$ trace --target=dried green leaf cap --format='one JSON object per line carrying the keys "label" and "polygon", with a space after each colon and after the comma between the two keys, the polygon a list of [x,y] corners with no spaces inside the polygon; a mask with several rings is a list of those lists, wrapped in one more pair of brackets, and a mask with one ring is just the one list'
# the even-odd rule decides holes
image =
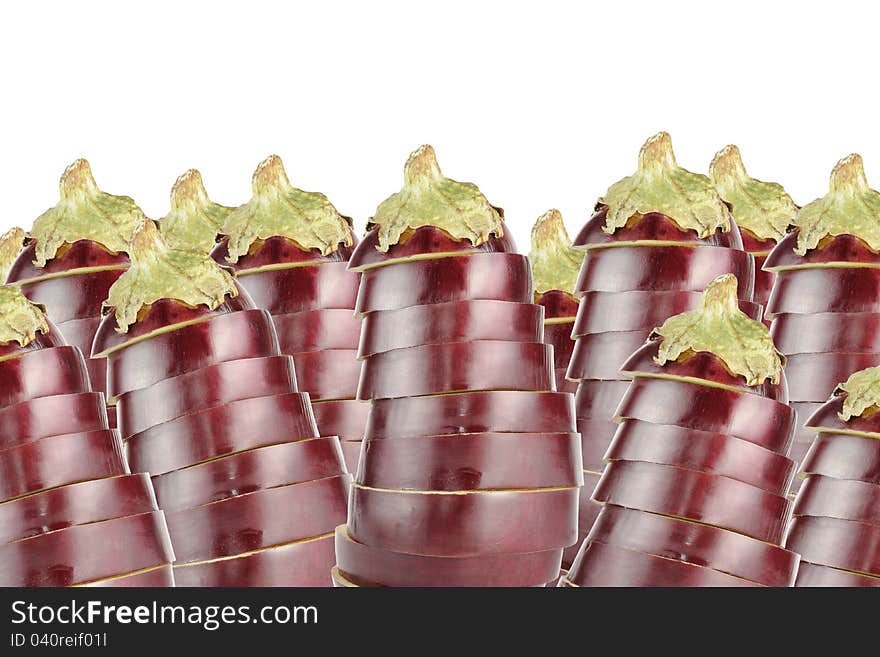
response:
{"label": "dried green leaf cap", "polygon": [[880,367],[871,367],[854,373],[843,383],[836,388],[835,394],[839,395],[843,393],[847,394],[839,417],[845,421],[860,416],[868,409],[880,406]]}
{"label": "dried green leaf cap", "polygon": [[280,157],[272,155],[259,164],[252,178],[252,200],[229,213],[221,231],[229,237],[227,261],[234,263],[248,252],[255,241],[278,236],[288,238],[305,250],[316,249],[326,256],[336,251],[340,244],[351,247],[353,241],[352,230],[348,219],[340,214],[324,194],[300,190],[291,185]]}
{"label": "dried green leaf cap", "polygon": [[104,306],[114,308],[119,332],[125,333],[131,324],[136,322],[141,309],[163,299],[171,299],[193,307],[204,305],[213,310],[221,304],[227,296],[235,297],[238,292],[232,275],[204,252],[171,248],[164,239],[154,221],[147,219],[136,230],[129,247],[131,266],[111,287]]}
{"label": "dried green leaf cap", "polygon": [[169,213],[161,220],[159,225],[162,233],[171,248],[203,251],[207,253],[213,249],[218,234],[233,208],[228,207],[212,202],[207,195],[200,172],[195,169],[189,169],[176,180],[171,190],[171,205]]}
{"label": "dried green leaf cap", "polygon": [[771,239],[777,241],[784,237],[789,226],[793,224],[798,208],[792,199],[778,183],[760,181],[748,175],[742,161],[739,147],[729,144],[719,151],[712,160],[710,167],[710,176],[720,197],[731,206],[733,217],[739,227],[744,228],[761,240]]}
{"label": "dried green leaf cap", "polygon": [[653,332],[662,337],[655,363],[662,365],[677,359],[686,352],[708,352],[719,358],[732,373],[743,376],[748,386],[757,386],[768,380],[775,384],[779,382],[784,362],[783,357],[776,349],[768,329],[763,323],[753,320],[739,309],[737,295],[737,278],[731,274],[725,274],[713,280],[705,290],[698,308],[673,316]]}
{"label": "dried green leaf cap", "polygon": [[798,242],[795,251],[798,255],[805,255],[807,251],[816,247],[822,239],[828,236],[851,235],[862,240],[874,251],[880,250],[880,193],[868,186],[861,155],[852,154],[838,162],[831,173],[829,191],[827,195],[808,204],[799,211],[794,222],[799,227]]}
{"label": "dried green leaf cap", "polygon": [[437,162],[434,149],[429,145],[423,145],[409,156],[404,169],[404,185],[400,192],[394,194],[380,204],[369,223],[379,226],[379,251],[386,252],[409,230],[427,226],[438,228],[457,240],[468,240],[476,247],[488,241],[491,235],[503,237],[502,216],[473,183],[459,182],[448,178],[443,175]]}
{"label": "dried green leaf cap", "polygon": [[78,159],[67,168],[60,179],[60,202],[36,219],[30,234],[36,240],[35,265],[41,267],[56,256],[58,249],[65,243],[70,244],[80,240],[92,240],[112,252],[125,252],[135,229],[144,218],[144,214],[130,197],[107,194],[99,190],[94,179],[88,162],[84,159]]}
{"label": "dried green leaf cap", "polygon": [[585,257],[583,252],[573,248],[560,211],[552,208],[540,217],[534,225],[531,234],[531,250],[529,255],[536,292],[542,293],[552,290],[559,290],[573,294],[581,265]]}
{"label": "dried green leaf cap", "polygon": [[678,165],[673,152],[671,138],[667,132],[661,132],[647,140],[639,152],[637,171],[631,176],[623,179],[612,185],[598,203],[608,207],[605,224],[603,230],[610,234],[623,227],[635,216],[655,212],[667,216],[683,231],[694,230],[700,238],[708,237],[718,229],[729,231],[731,227],[729,210],[719,196],[708,177],[688,171]]}
{"label": "dried green leaf cap", "polygon": [[6,281],[9,271],[20,253],[26,236],[24,230],[18,227],[14,227],[0,237],[0,284]]}
{"label": "dried green leaf cap", "polygon": [[0,345],[15,342],[24,347],[35,339],[37,333],[48,333],[49,327],[43,309],[26,298],[19,288],[9,285],[0,286]]}

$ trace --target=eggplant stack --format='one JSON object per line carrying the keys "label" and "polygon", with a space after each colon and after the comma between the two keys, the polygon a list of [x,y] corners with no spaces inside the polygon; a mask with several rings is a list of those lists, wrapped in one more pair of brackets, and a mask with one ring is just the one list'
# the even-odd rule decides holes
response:
{"label": "eggplant stack", "polygon": [[671,317],[653,332],[651,339],[628,359],[621,370],[633,379],[614,414],[619,427],[605,457],[608,461],[592,499],[604,505],[561,586],[792,586],[797,572],[799,555],[780,547],[791,509],[787,492],[795,472],[795,463],[786,457],[795,424],[795,413],[788,404],[782,356],[776,351],[766,326],[740,310],[735,276],[727,273],[710,282],[697,308]]}
{"label": "eggplant stack", "polygon": [[880,408],[880,368],[874,367],[855,373],[835,390],[835,395],[818,409],[807,423],[807,428],[818,434],[803,464],[804,482],[797,496],[786,545],[802,555],[796,586],[880,587],[880,416],[877,412]]}
{"label": "eggplant stack", "polygon": [[357,241],[352,232],[352,220],[339,213],[323,194],[303,191],[291,186],[279,156],[270,156],[259,165],[253,176],[253,199],[229,214],[219,231],[225,236],[211,254],[222,265],[234,267],[241,286],[247,290],[257,307],[267,310],[273,317],[282,353],[291,355],[294,361],[300,389],[310,394],[319,430],[322,436],[339,436],[349,471],[356,471],[368,406],[356,399],[360,365],[356,358],[361,324],[354,311],[360,276],[348,269],[348,259]]}
{"label": "eggplant stack", "polygon": [[877,252],[880,247],[880,194],[868,186],[861,156],[853,154],[839,161],[831,173],[829,194],[803,207],[794,218],[795,228],[771,252],[763,266],[776,274],[776,280],[765,312],[772,321],[771,331],[777,345],[788,358],[787,371],[791,385],[790,396],[801,420],[792,450],[792,457],[800,461],[807,452],[815,434],[802,425],[829,397],[836,387],[856,371],[880,364],[880,257]]}
{"label": "eggplant stack", "polygon": [[699,307],[702,290],[716,277],[730,272],[737,278],[739,307],[754,319],[761,319],[761,307],[752,302],[755,273],[754,257],[743,250],[742,238],[726,204],[720,198],[708,177],[687,171],[676,163],[669,134],[660,132],[641,146],[636,173],[613,184],[595,206],[595,212],[574,240],[574,247],[587,252],[573,293],[580,303],[571,336],[575,343],[566,377],[578,384],[575,401],[578,428],[582,435],[585,484],[581,504],[582,526],[578,535],[582,541],[600,508],[589,497],[597,485],[604,466],[603,456],[616,432],[615,410],[629,386],[629,376],[620,367],[668,317]]}
{"label": "eggplant stack", "polygon": [[[28,587],[45,586],[174,586],[171,564],[174,558],[163,513],[158,509],[148,474],[130,474],[117,433],[109,427],[104,395],[92,389],[85,361],[78,347],[66,346],[60,332],[45,316],[42,308],[29,301],[16,286],[1,286],[0,291],[0,586]],[[0,252],[19,251],[22,233],[16,230],[5,238]]]}
{"label": "eggplant stack", "polygon": [[[48,316],[70,345],[78,347],[85,356],[92,384],[96,391],[106,392],[106,363],[102,359],[90,359],[92,342],[102,318],[102,304],[111,286],[129,266],[127,251],[130,238],[144,214],[130,197],[107,194],[98,188],[87,160],[79,159],[68,167],[60,179],[60,202],[36,219],[24,248],[8,273],[7,281],[18,286],[28,298],[45,307]],[[112,428],[116,426],[115,410],[111,405],[106,411]]]}
{"label": "eggplant stack", "polygon": [[337,437],[320,437],[307,393],[299,392],[292,357],[282,355],[270,314],[256,307],[228,270],[221,268],[209,255],[218,218],[225,211],[209,201],[198,176],[190,172],[177,181],[171,214],[159,225],[146,218],[135,231],[129,250],[131,267],[109,290],[106,314],[95,337],[93,358],[107,358],[108,394],[118,401],[119,426],[131,468],[150,472],[160,507],[165,511],[175,556],[174,570],[177,586],[331,586],[328,571],[334,563],[333,529],[345,518],[349,480]]}
{"label": "eggplant stack", "polygon": [[536,304],[528,258],[517,254],[499,209],[492,206],[473,184],[456,182],[442,175],[431,146],[422,146],[406,162],[403,189],[382,203],[368,225],[368,232],[351,257],[350,267],[362,275],[355,309],[363,317],[359,353],[363,361],[357,397],[371,401],[359,467],[352,487],[348,524],[337,528],[337,567],[332,571],[336,586],[542,586],[558,578],[563,550],[576,541],[578,496],[582,480],[581,454],[571,394],[555,391],[553,347],[543,342],[543,308]]}

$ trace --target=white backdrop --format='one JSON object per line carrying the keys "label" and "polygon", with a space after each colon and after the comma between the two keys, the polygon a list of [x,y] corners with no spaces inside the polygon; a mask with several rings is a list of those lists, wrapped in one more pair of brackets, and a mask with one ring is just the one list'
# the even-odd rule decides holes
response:
{"label": "white backdrop", "polygon": [[597,197],[614,181],[633,172],[640,142],[660,129],[671,131],[680,164],[704,172],[716,149],[729,142],[738,143],[751,175],[781,181],[800,204],[824,194],[829,171],[837,159],[856,149],[865,156],[868,177],[880,188],[880,141],[878,137],[877,12],[869,3],[739,2],[722,5],[703,2],[520,3],[516,2],[330,2],[301,5],[277,2],[152,2],[147,3],[91,2],[2,3],[0,22],[0,229],[16,224],[29,228],[36,215],[56,203],[58,178],[68,162],[86,156],[102,189],[133,196],[151,217],[165,214],[171,182],[188,167],[200,168],[212,198],[232,206],[248,199],[251,170],[269,153],[282,155],[293,185],[325,192],[341,211],[357,218],[359,228],[383,198],[400,188],[403,160],[420,143],[432,142],[447,176],[476,182],[492,202],[504,207],[523,251],[532,221],[551,205],[560,208],[572,233],[581,225]]}

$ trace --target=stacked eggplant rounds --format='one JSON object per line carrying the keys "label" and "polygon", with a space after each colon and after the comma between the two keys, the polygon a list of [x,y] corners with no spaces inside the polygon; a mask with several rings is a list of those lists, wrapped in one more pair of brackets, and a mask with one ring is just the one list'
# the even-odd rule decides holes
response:
{"label": "stacked eggplant rounds", "polygon": [[[717,276],[731,272],[739,281],[738,295],[741,309],[754,319],[760,319],[761,307],[751,302],[754,277],[754,257],[743,250],[740,234],[727,206],[716,193],[709,178],[685,170],[676,164],[669,134],[660,132],[642,145],[636,173],[614,184],[597,203],[595,212],[573,243],[587,253],[574,291],[580,300],[577,318],[570,336],[576,341],[566,377],[579,383],[575,400],[578,428],[582,435],[585,475],[585,488],[591,493],[599,481],[600,462],[615,433],[614,411],[629,386],[629,376],[620,369],[629,356],[642,345],[654,329],[670,316],[699,307],[702,290]],[[581,515],[597,513],[585,492]],[[580,540],[590,528],[581,527]]]}
{"label": "stacked eggplant rounds", "polygon": [[[529,256],[535,286],[535,303],[544,307],[544,342],[554,347],[554,367],[557,390],[576,393],[578,384],[565,378],[575,342],[571,336],[578,309],[578,302],[573,292],[584,257],[582,252],[573,248],[560,212],[554,209],[541,216],[533,227],[531,235],[531,248]],[[586,441],[582,446],[584,478],[596,481],[604,466],[603,458],[607,445],[599,445],[597,450],[595,442]],[[591,500],[592,486],[584,486],[581,490],[581,497],[579,505],[579,535],[585,535],[593,523],[600,507]],[[563,556],[563,569],[569,568],[580,545],[576,543],[566,549]],[[587,422],[578,420],[578,430],[581,431],[581,424]],[[582,435],[590,434],[586,430]]]}
{"label": "stacked eggplant rounds", "polygon": [[786,545],[802,555],[796,586],[880,587],[880,414],[880,368],[875,367],[856,372],[835,390],[835,395],[807,421],[807,427],[819,433],[803,464],[803,472],[806,478],[797,496]]}
{"label": "stacked eggplant rounds", "polygon": [[16,286],[1,286],[0,291],[0,586],[174,586],[171,564],[174,558],[163,513],[159,511],[148,474],[129,474],[117,433],[109,427],[103,394],[92,390],[85,361],[78,347],[67,346],[57,329],[46,318],[42,308],[29,301]]}
{"label": "stacked eggplant rounds", "polygon": [[[746,171],[738,147],[734,145],[727,145],[716,154],[710,166],[710,176],[718,193],[730,209],[735,222],[740,231],[745,250],[754,256],[756,268],[753,301],[763,307],[767,304],[775,278],[774,272],[763,269],[763,265],[771,250],[784,238],[794,221],[798,208],[791,198],[778,183],[760,181],[749,176]],[[770,320],[765,319],[765,324],[770,325]]]}
{"label": "stacked eggplant rounds", "polygon": [[[172,248],[155,223],[147,218],[136,230],[129,248],[131,267],[111,288],[105,305],[111,310],[101,323],[94,344],[94,358],[107,358],[108,394],[118,401],[119,424],[131,468],[150,472],[160,507],[165,511],[175,556],[174,570],[177,586],[329,586],[334,557],[333,531],[346,517],[348,478],[337,437],[319,437],[308,395],[297,390],[292,358],[281,354],[270,315],[254,306],[232,277],[203,250]],[[201,215],[206,204],[192,203],[189,212]]]}
{"label": "stacked eggplant rounds", "polygon": [[[765,314],[773,320],[771,330],[775,342],[788,359],[787,371],[792,403],[803,422],[826,401],[837,385],[859,370],[880,364],[880,255],[880,193],[868,187],[861,156],[853,154],[838,162],[831,174],[829,194],[803,207],[795,217],[795,229],[779,242],[767,258],[765,268],[776,273],[776,281]],[[791,456],[800,462],[815,435],[801,426],[795,438]]]}
{"label": "stacked eggplant rounds", "polygon": [[[90,379],[96,391],[106,392],[105,361],[88,358],[94,337],[102,317],[102,304],[111,286],[129,266],[127,247],[134,230],[145,215],[130,197],[107,194],[98,189],[87,160],[79,159],[68,167],[61,177],[59,203],[36,219],[25,247],[9,271],[7,282],[19,286],[27,297],[46,308],[48,316],[70,345],[78,347],[86,356]],[[110,407],[107,412],[112,427],[116,425],[115,411]]]}
{"label": "stacked eggplant rounds", "polygon": [[291,355],[295,364],[300,389],[310,394],[321,436],[339,436],[349,471],[356,471],[368,406],[356,399],[360,365],[357,358],[361,324],[354,311],[360,276],[348,269],[348,261],[355,243],[351,219],[340,214],[323,194],[303,191],[291,186],[279,156],[270,156],[259,165],[253,176],[253,197],[248,203],[236,209],[226,218],[220,231],[227,237],[214,249],[213,256],[220,264],[234,267],[241,286],[247,290],[258,308],[266,309],[273,317],[282,353]]}
{"label": "stacked eggplant rounds", "polygon": [[430,145],[412,153],[405,167],[403,189],[380,204],[364,238],[350,258],[350,268],[362,273],[356,308],[363,318],[360,351],[363,361],[357,397],[371,401],[360,463],[351,494],[348,524],[337,528],[337,566],[333,573],[336,586],[542,586],[558,578],[563,550],[576,541],[579,488],[582,482],[582,460],[571,394],[555,391],[553,348],[543,341],[543,308],[536,304],[528,259],[516,253],[500,209],[493,207],[473,184],[454,181],[442,175]]}
{"label": "stacked eggplant rounds", "polygon": [[786,403],[786,382],[782,370],[784,359],[775,349],[766,326],[740,311],[736,277],[726,273],[709,284],[697,309],[669,318],[622,367],[633,379],[615,414],[620,426],[606,455],[608,464],[592,497],[604,506],[561,586],[791,586],[797,573],[798,555],[780,547],[791,508],[787,493],[796,465],[785,456],[794,430],[795,413]]}

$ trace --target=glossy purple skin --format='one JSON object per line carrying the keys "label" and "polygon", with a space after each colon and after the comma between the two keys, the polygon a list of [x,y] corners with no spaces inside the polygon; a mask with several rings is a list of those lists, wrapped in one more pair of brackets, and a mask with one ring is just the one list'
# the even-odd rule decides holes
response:
{"label": "glossy purple skin", "polygon": [[417,440],[405,438],[368,440],[365,446],[355,481],[364,486],[387,489],[439,491],[522,489],[581,486],[583,482],[580,437],[577,433],[484,433],[423,436]]}
{"label": "glossy purple skin", "polygon": [[631,376],[636,376],[640,373],[647,375],[665,375],[671,377],[687,377],[737,388],[745,392],[768,398],[786,404],[789,400],[789,388],[786,372],[791,372],[787,370],[781,373],[779,382],[775,383],[765,378],[760,385],[752,386],[747,385],[745,377],[731,373],[722,360],[710,352],[697,352],[689,356],[681,355],[678,360],[659,365],[655,362],[662,340],[654,339],[640,347],[623,364],[620,369]]}
{"label": "glossy purple skin", "polygon": [[112,430],[100,430],[49,437],[0,451],[0,502],[23,495],[59,486],[120,475],[129,473],[118,436]]}
{"label": "glossy purple skin", "polygon": [[626,419],[636,419],[657,424],[667,424],[736,436],[783,455],[788,451],[796,425],[796,413],[788,406],[768,398],[745,392],[739,392],[672,380],[636,378],[622,399],[615,416]]}
{"label": "glossy purple skin", "polygon": [[482,586],[503,586],[514,587],[542,585],[559,573],[561,551],[557,549],[540,552],[480,556],[476,557],[436,557],[401,553],[367,546],[351,539],[344,526],[337,528],[335,537],[338,566],[346,576],[363,585],[403,587],[408,586],[441,587]]}
{"label": "glossy purple skin", "polygon": [[765,315],[771,319],[782,313],[803,314],[828,313],[849,313],[880,312],[880,268],[859,268],[805,269],[779,272],[776,281],[765,309]]}
{"label": "glossy purple skin", "polygon": [[563,567],[569,570],[577,555],[584,539],[591,529],[596,519],[604,506],[592,500],[592,494],[601,477],[601,473],[583,472],[584,484],[580,490],[578,513],[578,538],[576,542],[566,548],[563,553]]}
{"label": "glossy purple skin", "polygon": [[585,542],[569,572],[560,585],[572,584],[587,587],[748,587],[761,585],[716,570],[675,559],[651,555],[598,542]]}
{"label": "glossy purple skin", "polygon": [[862,481],[880,486],[880,440],[865,437],[831,433],[823,433],[818,435],[803,462],[802,470],[807,476],[816,475],[843,480]]}
{"label": "glossy purple skin", "polygon": [[[554,374],[556,389],[557,391],[569,393],[573,395],[577,392],[579,382],[571,381],[566,378],[567,368],[562,368],[556,367],[554,370]],[[556,353],[554,348],[554,358]]]}
{"label": "glossy purple skin", "polygon": [[843,431],[854,431],[871,434],[875,434],[880,438],[880,415],[868,408],[861,416],[854,416],[847,420],[843,420],[839,415],[842,411],[846,398],[845,393],[829,397],[813,414],[805,419],[805,426],[821,432],[828,432],[833,433]]}
{"label": "glossy purple skin", "polygon": [[170,562],[174,556],[161,510],[131,516],[115,518],[95,523],[71,527],[0,546],[0,586],[66,586],[149,568]]}
{"label": "glossy purple skin", "polygon": [[[666,290],[651,291],[635,290],[620,292],[606,292],[592,291],[584,293],[580,300],[580,310],[571,335],[576,338],[584,335],[617,331],[627,331],[651,329],[658,327],[669,317],[697,308],[703,293],[696,291]],[[762,308],[754,302],[739,300],[739,308],[754,320],[761,320]]]}
{"label": "glossy purple skin", "polygon": [[272,315],[278,337],[281,351],[285,354],[320,351],[330,349],[357,349],[361,332],[361,322],[355,315],[353,309],[317,309],[277,315]]}
{"label": "glossy purple skin", "polygon": [[860,522],[880,526],[880,485],[868,482],[836,479],[819,475],[812,475],[805,480],[793,509],[793,516],[829,517]]}
{"label": "glossy purple skin", "polygon": [[812,353],[808,354],[792,354],[787,358],[786,371],[790,381],[790,399],[799,401],[820,402],[827,399],[839,384],[845,382],[851,374],[863,369],[880,365],[880,353]]}
{"label": "glossy purple skin", "polygon": [[6,449],[47,437],[70,433],[108,429],[108,423],[104,396],[100,393],[87,392],[35,398],[0,409],[0,449]]}
{"label": "glossy purple skin", "polygon": [[331,262],[347,261],[358,242],[358,237],[352,234],[353,244],[350,248],[340,243],[333,252],[325,256],[317,249],[303,249],[294,241],[285,237],[277,236],[255,241],[247,254],[241,257],[234,263],[228,262],[228,237],[223,237],[214,248],[211,253],[211,257],[220,265],[233,268],[236,272],[240,272],[262,267],[288,264],[292,267]]}
{"label": "glossy purple skin", "polygon": [[164,379],[144,388],[121,395],[116,405],[121,436],[125,438],[181,416],[239,400],[297,392],[297,385],[292,358],[288,356],[269,356],[228,361],[212,365],[170,378]]}
{"label": "glossy purple skin", "polygon": [[682,561],[711,568],[767,586],[789,587],[793,585],[799,564],[799,555],[779,547],[728,530],[616,506],[608,505],[601,512],[589,535],[588,539],[622,548]]}
{"label": "glossy purple skin", "polygon": [[[90,240],[80,240],[71,244],[62,245],[53,259],[48,262],[45,267],[40,268],[33,264],[36,257],[36,240],[31,240],[26,245],[13,264],[6,281],[10,283],[41,277],[51,274],[59,274],[70,272],[70,276],[78,276],[75,270],[84,268],[99,267],[116,267],[122,270],[126,269],[130,263],[126,254],[110,252],[102,246]],[[121,275],[121,270],[117,275]]]}
{"label": "glossy purple skin", "polygon": [[611,235],[603,230],[608,209],[606,205],[598,204],[594,213],[577,235],[573,242],[575,247],[587,247],[599,245],[608,245],[623,241],[630,242],[650,240],[696,243],[742,250],[743,240],[738,228],[731,219],[731,230],[725,232],[718,228],[710,237],[700,238],[694,230],[683,230],[669,217],[657,212],[652,212],[642,215],[637,220],[631,219],[627,226],[616,229]]}
{"label": "glossy purple skin", "polygon": [[[102,320],[100,316],[90,318],[73,320],[58,325],[58,330],[62,332],[69,344],[78,348],[84,355],[91,354],[93,342],[96,331]],[[106,359],[92,359],[86,356],[85,364],[93,387],[97,391],[106,392]]]}
{"label": "glossy purple skin", "polygon": [[542,292],[535,292],[535,303],[543,307],[546,319],[567,318],[573,318],[577,315],[579,307],[579,301],[571,293],[559,290],[550,290]]}
{"label": "glossy purple skin", "polygon": [[811,249],[803,256],[795,253],[799,229],[795,228],[782,239],[769,254],[765,262],[765,267],[769,270],[781,268],[801,267],[805,268],[814,267],[831,263],[847,263],[880,264],[880,254],[875,253],[860,239],[851,235],[842,235],[823,239],[818,247]]}
{"label": "glossy purple skin", "polygon": [[502,221],[502,237],[491,235],[486,242],[476,247],[468,240],[456,240],[440,229],[430,226],[425,226],[406,232],[397,243],[384,252],[378,250],[379,242],[378,227],[368,225],[368,231],[350,258],[350,268],[357,270],[384,266],[391,259],[405,259],[424,254],[441,253],[515,253],[517,249],[510,231]]}
{"label": "glossy purple skin", "polygon": [[67,321],[57,325],[58,329],[62,334],[69,345],[75,346],[80,349],[84,355],[91,354],[94,337],[102,320],[102,316],[98,315],[97,316],[86,318]]}
{"label": "glossy purple skin", "polygon": [[332,535],[318,539],[267,549],[230,559],[176,565],[174,569],[175,586],[182,587],[330,587],[332,581],[329,574],[335,563],[334,540]]}
{"label": "glossy purple skin", "polygon": [[605,420],[578,419],[578,430],[581,435],[581,444],[584,469],[600,473],[605,467],[605,455],[614,437],[619,425],[613,421]]}
{"label": "glossy purple skin", "polygon": [[776,278],[776,274],[763,268],[769,254],[776,246],[776,242],[772,239],[762,240],[757,239],[747,230],[741,229],[744,250],[754,255],[756,268],[753,299],[756,304],[766,305],[771,293]]}
{"label": "glossy purple skin", "polygon": [[363,438],[364,430],[370,410],[370,403],[357,400],[334,400],[323,402],[313,402],[312,407],[319,430],[322,436],[337,436],[343,441],[358,441]]}
{"label": "glossy purple skin", "polygon": [[348,517],[348,529],[353,539],[364,544],[389,550],[429,556],[474,556],[494,554],[531,552],[565,548],[576,541],[579,488],[521,491],[485,491],[462,494],[439,493],[427,494],[413,492],[364,488],[353,485]]}
{"label": "glossy purple skin", "polygon": [[533,284],[530,266],[526,256],[510,253],[477,253],[472,255],[397,263],[365,272],[362,277],[355,308],[359,315],[379,310],[389,310],[421,305],[468,300],[497,300],[521,303],[533,303]]}
{"label": "glossy purple skin", "polygon": [[128,460],[132,469],[158,475],[236,452],[298,439],[319,437],[311,410],[308,395],[304,393],[288,393],[283,395],[260,397],[232,402],[180,417],[153,427],[129,438],[126,444]]}
{"label": "glossy purple skin", "polygon": [[850,353],[880,352],[880,312],[874,313],[858,313],[779,314],[774,318],[771,328],[771,335],[777,348],[785,355],[807,353],[825,353],[829,352]]}
{"label": "glossy purple skin", "polygon": [[95,335],[91,356],[99,357],[108,351],[125,349],[132,342],[138,338],[158,330],[168,328],[180,324],[205,320],[221,315],[254,309],[255,307],[247,292],[239,285],[239,292],[234,298],[226,297],[218,307],[212,310],[206,306],[190,307],[173,300],[163,299],[142,310],[136,323],[129,327],[126,333],[119,333],[115,315],[112,311],[104,316]]}
{"label": "glossy purple skin", "polygon": [[790,510],[790,501],[782,494],[775,494],[737,480],[678,467],[645,462],[613,461],[605,469],[593,496],[598,502],[687,519],[745,534],[762,541],[778,544],[782,541]]}
{"label": "glossy purple skin", "polygon": [[786,543],[787,548],[801,554],[803,560],[810,563],[875,575],[880,575],[880,526],[828,517],[801,516],[794,518],[791,522]]}
{"label": "glossy purple skin", "polygon": [[620,425],[605,455],[606,461],[632,461],[675,466],[710,474],[724,476],[778,495],[785,495],[795,474],[795,461],[747,441],[723,434],[706,432],[669,425],[661,425],[625,419]]}
{"label": "glossy purple skin", "polygon": [[55,488],[0,504],[0,543],[5,543],[67,527],[152,511],[158,509],[148,474],[132,474],[89,481]]}
{"label": "glossy purple skin", "polygon": [[345,464],[348,472],[357,473],[362,449],[362,440],[340,440],[340,444],[342,451]]}
{"label": "glossy purple skin", "polygon": [[0,361],[0,409],[16,404],[43,397],[90,392],[92,388],[81,352],[74,347],[47,348],[25,352],[15,358]]}
{"label": "glossy purple skin", "polygon": [[107,299],[110,287],[124,273],[125,269],[113,269],[47,279],[21,285],[22,292],[34,302],[44,306],[50,319],[59,325],[70,321],[100,317],[103,309],[103,302]]}
{"label": "glossy purple skin", "polygon": [[880,577],[874,577],[810,563],[802,561],[799,568],[795,587],[802,587],[880,587]]}
{"label": "glossy purple skin", "polygon": [[317,265],[259,271],[244,274],[238,279],[239,285],[247,290],[251,297],[255,307],[262,308],[274,315],[285,314],[318,309],[351,309],[355,307],[360,279],[360,275],[348,270],[346,262],[331,262]]}
{"label": "glossy purple skin", "polygon": [[[573,324],[571,323],[566,323],[562,324],[549,324],[544,327],[543,342],[553,346],[554,364],[554,369],[559,370],[567,370],[573,352],[575,347],[575,342],[571,339],[570,334]],[[577,389],[573,383],[572,392]],[[559,381],[557,377],[557,387]]]}
{"label": "glossy purple skin", "polygon": [[742,239],[742,249],[757,256],[765,257],[775,248],[777,241],[771,238],[765,239],[759,239],[749,230],[743,227],[739,227],[740,234]]}
{"label": "glossy purple skin", "polygon": [[349,476],[342,475],[329,478],[260,490],[196,507],[169,512],[166,516],[177,564],[229,556],[332,533],[337,526],[345,522]]}
{"label": "glossy purple skin", "polygon": [[361,362],[357,360],[356,349],[329,349],[327,350],[292,354],[300,390],[309,393],[314,401],[349,399],[357,398],[358,382],[361,371]]}
{"label": "glossy purple skin", "polygon": [[194,371],[218,363],[241,359],[278,356],[280,352],[273,324],[268,314],[262,309],[223,314],[128,346],[108,355],[108,395],[112,400],[123,394],[149,386],[168,378]]}
{"label": "glossy purple skin", "polygon": [[663,291],[680,290],[701,292],[718,276],[729,273],[734,274],[739,281],[738,298],[748,301],[753,299],[755,268],[754,257],[746,252],[718,246],[697,245],[693,246],[625,246],[597,249],[589,251],[580,272],[575,290],[575,297],[591,291],[618,292],[638,290],[647,291]]}
{"label": "glossy purple skin", "polygon": [[365,432],[365,438],[416,437],[427,435],[454,433],[499,432],[572,432],[576,430],[573,401],[570,394],[552,392],[486,391],[434,396],[396,398],[372,401]]}
{"label": "glossy purple skin", "polygon": [[547,333],[559,328],[565,329],[565,325],[554,325],[544,328],[544,312],[541,306],[534,304],[515,303],[497,300],[465,300],[414,306],[392,310],[382,310],[369,313],[363,319],[357,357],[362,358],[391,350],[431,344],[493,340],[520,342],[543,342]]}
{"label": "glossy purple skin", "polygon": [[[106,398],[106,392],[107,378],[106,374],[107,370],[107,364],[105,359],[87,359],[85,361],[87,372],[94,391],[104,393]],[[108,420],[112,420],[108,414]]]}
{"label": "glossy purple skin", "polygon": [[573,349],[566,376],[570,380],[591,380],[618,381],[628,379],[627,375],[621,373],[621,367],[633,353],[641,347],[651,334],[651,329],[634,331],[587,334],[577,340]]}
{"label": "glossy purple skin", "polygon": [[575,408],[578,419],[594,419],[608,421],[613,419],[615,410],[629,388],[630,381],[593,381],[585,380],[580,382],[575,398]]}
{"label": "glossy purple skin", "polygon": [[339,441],[335,436],[269,445],[237,453],[197,465],[153,477],[152,482],[160,507],[167,512],[208,504],[235,496],[271,488],[348,474],[344,465]]}
{"label": "glossy purple skin", "polygon": [[[755,255],[755,280],[753,296],[754,303],[764,306],[768,303],[776,277],[775,273],[764,270],[763,267],[766,257]],[[769,327],[769,320],[763,320],[768,325]]]}
{"label": "glossy purple skin", "polygon": [[[791,449],[789,450],[788,457],[798,465],[798,473],[801,469],[801,465],[809,452],[811,445],[804,443],[793,443]],[[789,495],[796,495],[803,483],[804,479],[797,475],[792,481],[789,491]]]}
{"label": "glossy purple skin", "polygon": [[542,343],[528,343],[493,341],[481,341],[439,344],[396,350],[372,356],[364,360],[357,395],[358,399],[381,399],[466,391],[495,390],[552,391],[555,385],[552,348]]}

